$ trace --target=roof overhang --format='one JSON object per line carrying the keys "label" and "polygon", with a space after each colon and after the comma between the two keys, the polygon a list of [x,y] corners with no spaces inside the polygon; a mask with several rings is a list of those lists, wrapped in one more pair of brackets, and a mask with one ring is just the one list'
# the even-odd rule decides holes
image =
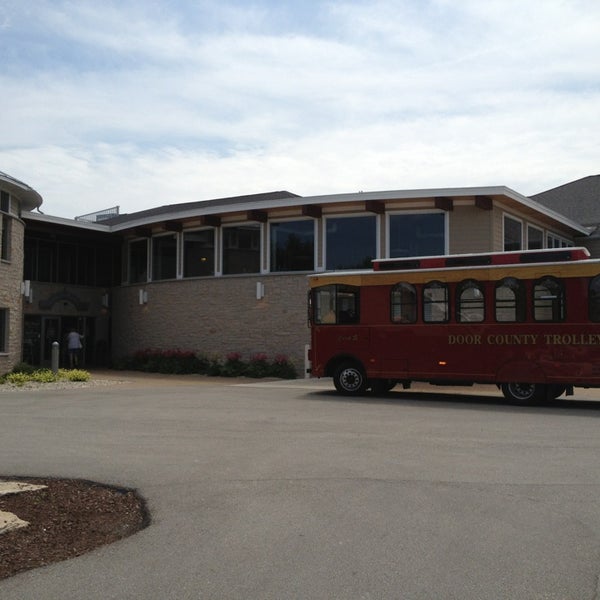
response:
{"label": "roof overhang", "polygon": [[0,183],[1,187],[10,193],[14,197],[18,199],[21,210],[26,211],[30,211],[40,207],[43,201],[41,195],[32,188],[24,183],[4,173],[0,172]]}

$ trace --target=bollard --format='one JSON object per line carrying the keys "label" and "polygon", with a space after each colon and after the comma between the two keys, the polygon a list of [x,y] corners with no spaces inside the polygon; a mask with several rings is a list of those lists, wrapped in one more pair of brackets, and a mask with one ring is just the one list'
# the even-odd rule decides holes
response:
{"label": "bollard", "polygon": [[54,374],[58,373],[59,367],[59,343],[56,341],[52,343],[51,356],[51,369]]}

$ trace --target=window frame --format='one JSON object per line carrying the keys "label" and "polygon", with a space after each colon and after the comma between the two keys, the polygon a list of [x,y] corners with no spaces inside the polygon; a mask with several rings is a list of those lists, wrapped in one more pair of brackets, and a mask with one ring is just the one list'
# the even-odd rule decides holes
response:
{"label": "window frame", "polygon": [[360,267],[335,268],[329,269],[327,265],[328,244],[327,243],[327,224],[332,219],[370,218],[374,220],[375,224],[375,255],[372,260],[380,258],[380,241],[381,237],[380,224],[380,220],[377,215],[366,212],[354,212],[345,214],[331,214],[323,215],[322,220],[323,223],[321,244],[322,250],[322,260],[323,270],[328,271],[342,271],[361,270]]}
{"label": "window frame", "polygon": [[[316,271],[318,252],[317,244],[318,234],[317,220],[310,217],[289,217],[291,218],[269,220],[267,228],[267,268],[270,273],[278,274],[293,273],[308,273]],[[283,223],[305,222],[309,222],[312,221],[313,227],[312,233],[313,255],[312,267],[308,269],[286,270],[273,270],[272,243],[272,226]]]}
{"label": "window frame", "polygon": [[[423,284],[422,291],[422,318],[424,323],[430,324],[434,324],[448,323],[450,319],[450,296],[448,283],[437,280],[432,280]],[[444,298],[441,300],[436,300],[428,299],[426,291],[431,290],[444,290]],[[444,319],[432,319],[433,308],[439,305],[443,305],[443,309]]]}
{"label": "window frame", "polygon": [[[434,256],[440,256],[449,254],[449,233],[450,225],[447,211],[435,209],[416,209],[412,210],[399,210],[387,212],[386,213],[385,225],[386,245],[385,251],[388,258],[405,258],[401,256],[392,256],[391,251],[391,220],[393,216],[426,215],[438,214],[443,217],[444,225],[443,229],[444,243],[443,242],[444,248],[442,253]],[[405,257],[409,258],[413,256],[422,256],[422,254],[416,254]]]}
{"label": "window frame", "polygon": [[[354,286],[346,284],[328,284],[322,286],[316,287],[311,290],[312,301],[311,306],[312,313],[311,320],[314,325],[321,326],[333,326],[356,325],[360,323],[360,300],[361,290],[360,286]],[[354,295],[354,304],[353,308],[355,313],[354,317],[350,319],[341,317],[342,313],[340,299],[341,294]],[[328,291],[333,302],[330,301],[326,318],[321,315],[317,320],[317,311],[321,310],[320,293]]]}
{"label": "window frame", "polygon": [[[177,233],[171,232],[167,232],[156,235],[153,235],[150,240],[150,251],[151,277],[150,281],[167,281],[177,279],[179,259],[179,238]],[[173,268],[174,266],[174,273],[172,277],[157,277],[156,274],[157,263],[155,255],[155,242],[158,240],[163,240],[167,238],[170,238],[174,241],[175,253]],[[160,247],[160,241],[158,245]]]}
{"label": "window frame", "polygon": [[[502,228],[503,251],[507,252],[514,251],[522,251],[524,242],[524,220],[507,213],[503,213]],[[507,221],[511,221],[519,225],[520,229],[520,239],[518,248],[507,248],[507,244],[506,235],[507,231],[506,224]]]}
{"label": "window frame", "polygon": [[[150,266],[150,238],[136,238],[128,241],[127,246],[127,282],[130,284],[141,284],[149,282]],[[133,279],[132,278],[131,247],[139,242],[140,246],[143,241],[146,247],[146,257],[145,278]]]}
{"label": "window frame", "polygon": [[[547,275],[535,279],[532,283],[532,320],[535,322],[544,322],[549,323],[564,322],[566,318],[566,309],[565,286],[562,280],[553,276]],[[552,294],[552,290],[546,285],[542,285],[545,281],[557,287],[560,295],[546,297],[537,295],[537,288],[544,287]],[[540,300],[551,300],[550,306],[551,318],[542,318],[538,316],[540,311],[548,308],[548,304],[541,304]]]}
{"label": "window frame", "polygon": [[[223,276],[250,275],[254,275],[263,273],[264,237],[264,229],[263,224],[251,221],[243,221],[241,222],[223,224],[220,229],[221,233],[219,242],[220,262],[220,271]],[[226,272],[225,247],[226,231],[244,227],[250,228],[258,230],[259,234],[258,243],[258,248],[254,248],[253,240],[249,250],[258,250],[258,270],[254,271],[246,271]],[[239,249],[239,235],[237,245],[230,246],[230,249]]]}
{"label": "window frame", "polygon": [[[518,323],[525,322],[527,318],[527,300],[526,287],[524,281],[511,276],[503,278],[495,283],[494,290],[494,318],[496,323]],[[512,291],[514,295],[514,301],[510,301],[515,305],[504,306],[499,306],[499,302],[509,302],[509,300],[502,299],[498,300],[498,290],[502,288],[506,288]],[[499,309],[514,310],[514,318],[502,320],[498,318],[498,313]]]}
{"label": "window frame", "polygon": [[[416,286],[406,281],[401,281],[392,286],[390,290],[390,321],[395,324],[413,324],[417,322],[418,318],[418,294]],[[402,294],[397,302],[393,299],[396,292],[407,292],[412,295],[412,301],[403,301]],[[408,307],[407,316],[405,316],[404,307]]]}
{"label": "window frame", "polygon": [[[526,249],[531,250],[544,249],[546,244],[546,235],[544,229],[530,223],[526,223]],[[530,247],[530,230],[533,230],[541,234],[541,246],[538,248],[534,248]]]}
{"label": "window frame", "polygon": [[[183,279],[191,279],[201,277],[214,277],[217,273],[217,260],[218,244],[217,227],[203,227],[183,230],[181,237],[181,275]],[[186,275],[186,235],[195,233],[208,232],[208,231],[212,232],[213,237],[212,256],[212,272],[208,274],[196,275]]]}
{"label": "window frame", "polygon": [[[457,323],[480,323],[484,322],[486,317],[485,294],[485,288],[483,283],[475,279],[466,279],[457,283],[455,290],[455,319]],[[476,290],[480,293],[480,298],[463,298],[463,295],[470,290]],[[472,313],[477,318],[466,318]],[[470,303],[474,306],[469,306]]]}
{"label": "window frame", "polygon": [[5,355],[9,353],[9,319],[10,309],[6,307],[0,307],[0,354]]}

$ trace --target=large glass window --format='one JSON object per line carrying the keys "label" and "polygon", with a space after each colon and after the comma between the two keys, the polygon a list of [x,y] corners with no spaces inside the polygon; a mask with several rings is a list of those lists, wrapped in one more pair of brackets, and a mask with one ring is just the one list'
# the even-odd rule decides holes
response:
{"label": "large glass window", "polygon": [[431,256],[445,254],[445,215],[441,213],[427,213],[423,214],[403,214],[389,215],[389,237],[390,257]]}
{"label": "large glass window", "polygon": [[360,288],[353,286],[337,284],[332,284],[313,289],[313,320],[315,324],[347,324],[358,323],[360,319],[359,308],[359,294]]}
{"label": "large glass window", "polygon": [[332,217],[326,219],[326,269],[330,270],[371,268],[371,262],[376,256],[376,216],[364,216],[362,217]]}
{"label": "large glass window", "polygon": [[3,353],[7,352],[8,344],[8,309],[4,308],[0,308],[0,352]]}
{"label": "large glass window", "polygon": [[158,236],[152,238],[152,280],[175,279],[177,271],[177,239],[175,234]]}
{"label": "large glass window", "polygon": [[536,227],[528,226],[527,229],[527,249],[531,250],[534,249],[542,249],[544,240],[544,234],[542,230]]}
{"label": "large glass window", "polygon": [[215,233],[214,229],[206,229],[204,230],[185,232],[183,239],[184,267],[184,277],[188,277],[209,276],[214,275],[215,255]]}
{"label": "large glass window", "polygon": [[147,240],[144,239],[131,242],[129,245],[129,283],[139,283],[147,281],[148,246]]}
{"label": "large glass window", "polygon": [[495,291],[495,317],[497,322],[522,322],[526,319],[525,289],[524,283],[516,278],[509,277],[503,279],[496,284]]}
{"label": "large glass window", "polygon": [[546,277],[534,282],[534,319],[537,321],[563,321],[565,316],[564,295],[564,288],[562,282],[553,277]]}
{"label": "large glass window", "polygon": [[433,281],[426,284],[423,288],[423,320],[426,322],[447,322],[449,317],[448,288],[446,284],[438,281]]}
{"label": "large glass window", "polygon": [[479,322],[483,321],[485,317],[484,290],[482,285],[478,282],[474,280],[467,280],[458,284],[456,292],[457,297],[456,314],[456,320],[459,322]]}
{"label": "large glass window", "polygon": [[522,223],[514,218],[505,215],[504,220],[504,251],[517,251],[522,249]]}
{"label": "large glass window", "polygon": [[223,228],[222,232],[223,236],[223,274],[229,274],[256,273],[260,272],[260,226],[252,224]]}
{"label": "large glass window", "polygon": [[391,294],[391,320],[395,323],[414,323],[417,319],[417,295],[415,287],[411,283],[401,282],[392,287]]}
{"label": "large glass window", "polygon": [[270,223],[270,271],[309,271],[314,270],[314,220],[302,220],[274,223]]}

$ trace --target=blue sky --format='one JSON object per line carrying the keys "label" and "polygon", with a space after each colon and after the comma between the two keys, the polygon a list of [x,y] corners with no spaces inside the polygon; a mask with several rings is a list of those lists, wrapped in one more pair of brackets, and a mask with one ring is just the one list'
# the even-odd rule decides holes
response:
{"label": "blue sky", "polygon": [[595,0],[487,0],[263,1],[103,0],[0,0],[0,124],[0,170],[29,183],[44,197],[43,212],[67,218],[118,204],[123,213],[166,204],[284,189],[303,195],[382,190],[503,184],[529,195],[600,171],[600,3]]}

